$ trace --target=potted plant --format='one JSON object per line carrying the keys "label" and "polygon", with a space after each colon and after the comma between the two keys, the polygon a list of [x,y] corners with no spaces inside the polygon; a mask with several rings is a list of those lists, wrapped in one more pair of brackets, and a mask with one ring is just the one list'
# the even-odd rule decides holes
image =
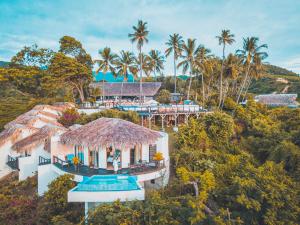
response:
{"label": "potted plant", "polygon": [[76,172],[78,170],[79,158],[78,157],[74,157],[73,160],[73,162],[75,169]]}
{"label": "potted plant", "polygon": [[160,163],[164,158],[162,153],[160,152],[158,152],[154,154],[153,158],[154,162],[155,160],[156,166],[160,165]]}

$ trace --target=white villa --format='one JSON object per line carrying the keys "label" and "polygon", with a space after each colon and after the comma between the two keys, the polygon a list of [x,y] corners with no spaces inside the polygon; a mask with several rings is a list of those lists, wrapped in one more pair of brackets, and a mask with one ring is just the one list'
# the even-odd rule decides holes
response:
{"label": "white villa", "polygon": [[[55,135],[51,140],[51,163],[38,166],[38,192],[41,196],[47,189],[48,184],[57,177],[64,174],[74,174],[74,180],[79,184],[68,192],[68,202],[85,202],[85,207],[86,211],[97,204],[103,202],[111,202],[118,199],[121,201],[140,200],[144,200],[145,196],[145,188],[153,188],[163,186],[167,184],[169,177],[169,165],[168,136],[166,133],[154,131],[124,120],[112,118],[101,118],[82,126],[71,127],[70,130],[62,134]],[[158,152],[161,157],[161,160],[153,161]],[[76,165],[74,158],[80,161]]]}
{"label": "white villa", "polygon": [[167,133],[155,131],[150,129],[124,120],[113,118],[100,118],[85,125],[76,125],[66,128],[57,122],[59,115],[66,109],[73,106],[66,104],[62,104],[57,106],[41,105],[35,107],[6,125],[4,131],[0,133],[0,178],[13,171],[17,171],[20,181],[38,173],[38,194],[43,195],[48,189],[48,185],[55,179],[64,174],[73,174],[78,186],[68,191],[68,202],[84,202],[86,213],[97,204],[105,202],[138,200],[145,200],[145,189],[161,187],[167,184],[169,179],[169,161],[168,138]]}

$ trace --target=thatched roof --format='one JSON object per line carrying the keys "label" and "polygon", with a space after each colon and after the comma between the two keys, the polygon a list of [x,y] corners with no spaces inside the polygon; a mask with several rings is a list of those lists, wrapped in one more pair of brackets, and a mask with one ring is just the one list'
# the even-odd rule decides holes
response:
{"label": "thatched roof", "polygon": [[63,126],[57,120],[62,112],[68,108],[74,107],[74,104],[68,103],[60,103],[54,106],[50,105],[37,105],[29,111],[19,116],[14,120],[8,123],[4,126],[5,130],[0,133],[0,145],[3,145],[6,141],[11,140],[13,143],[19,140],[20,135],[24,129],[28,129],[35,132],[39,130],[39,128],[35,127],[35,123],[39,121],[43,122],[48,125],[53,126],[61,127],[63,130]]}
{"label": "thatched roof", "polygon": [[7,129],[6,129],[1,132],[0,135],[0,145],[4,144],[5,141],[10,138],[13,139],[17,139],[17,138],[20,134],[22,130],[20,129],[22,128],[12,127]]}
{"label": "thatched roof", "polygon": [[[66,128],[51,126],[46,125],[33,134],[15,143],[12,147],[12,149],[16,150],[18,152],[23,152],[32,150],[35,147],[42,143],[49,141],[50,137],[56,134],[58,130],[59,131],[64,131],[68,130]],[[47,149],[45,148],[46,151],[50,151],[50,149]],[[47,147],[46,144],[45,147]]]}
{"label": "thatched roof", "polygon": [[62,143],[67,144],[74,145],[78,145],[91,147],[95,147],[99,146],[106,147],[114,146],[116,148],[126,148],[131,147],[135,145],[142,144],[150,144],[155,142],[161,135],[160,133],[124,120],[113,118],[100,118],[81,127],[63,134],[60,139]]}
{"label": "thatched roof", "polygon": [[17,125],[23,125],[28,127],[33,126],[35,122],[39,121],[39,120],[45,123],[50,124],[54,126],[64,127],[58,122],[56,120],[48,119],[40,115],[33,116],[25,115],[24,114],[22,115],[16,119],[10,122],[4,126],[5,129],[13,127]]}
{"label": "thatched roof", "polygon": [[74,104],[66,102],[67,103],[58,103],[54,105],[37,105],[32,109],[36,110],[43,111],[47,109],[59,112],[61,113],[62,112],[69,108],[75,107]]}
{"label": "thatched roof", "polygon": [[[129,83],[124,82],[120,83],[104,83],[104,92],[105,96],[139,96],[140,94],[140,83]],[[142,96],[154,96],[158,91],[161,86],[161,82],[145,82],[143,83],[142,84]],[[98,88],[102,89],[103,87],[103,83],[101,82],[95,82],[89,85],[93,88]]]}
{"label": "thatched roof", "polygon": [[79,128],[83,125],[77,124],[75,124],[67,128],[70,130],[74,130]]}

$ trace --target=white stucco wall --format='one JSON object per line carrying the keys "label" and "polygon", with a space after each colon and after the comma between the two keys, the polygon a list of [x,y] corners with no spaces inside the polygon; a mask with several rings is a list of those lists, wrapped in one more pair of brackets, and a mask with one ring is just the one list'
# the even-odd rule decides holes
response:
{"label": "white stucco wall", "polygon": [[142,188],[138,190],[124,191],[102,191],[104,192],[99,191],[95,192],[81,191],[73,191],[74,189],[70,190],[68,193],[68,202],[112,202],[118,200],[123,201],[144,200],[145,198],[145,192],[143,188]]}
{"label": "white stucco wall", "polygon": [[46,152],[44,149],[44,144],[41,144],[38,146],[32,151],[31,156],[19,158],[19,181],[25,180],[28,177],[35,175],[38,169],[39,157],[40,156],[41,156],[47,159],[50,159],[50,153]]}
{"label": "white stucco wall", "polygon": [[65,155],[70,154],[74,154],[74,146],[62,144],[63,143],[59,142],[60,136],[59,132],[58,134],[52,137],[51,140],[51,161],[53,160],[53,156],[56,156],[63,160],[65,159]]}
{"label": "white stucco wall", "polygon": [[[8,155],[9,155],[13,157],[17,157],[21,155],[22,154],[18,153],[11,148],[14,143],[12,143],[10,139],[6,139],[8,140],[0,146],[0,178],[8,174],[8,172],[10,172],[7,165],[6,164],[8,159]],[[31,130],[26,128],[23,128],[21,132],[18,139],[16,141],[20,140],[27,137],[33,133],[35,133]],[[3,173],[1,172],[2,170],[3,172]]]}
{"label": "white stucco wall", "polygon": [[38,166],[38,195],[41,196],[48,190],[48,185],[55,179],[59,176],[60,176],[59,174],[55,172],[52,168],[53,165],[49,164],[46,165]]}
{"label": "white stucco wall", "polygon": [[8,141],[4,143],[0,148],[0,170],[5,168],[6,167],[6,163],[8,158],[8,154],[9,154],[12,143],[11,145],[11,141]]}

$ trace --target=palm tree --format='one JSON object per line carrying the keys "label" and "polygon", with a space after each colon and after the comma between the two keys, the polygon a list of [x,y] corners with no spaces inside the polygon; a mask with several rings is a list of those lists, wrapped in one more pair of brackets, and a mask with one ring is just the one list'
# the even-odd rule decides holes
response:
{"label": "palm tree", "polygon": [[183,49],[183,54],[181,55],[182,61],[178,64],[177,68],[182,67],[183,74],[184,73],[185,73],[189,70],[190,77],[189,80],[189,84],[188,88],[187,99],[189,99],[190,95],[190,91],[192,80],[193,75],[194,75],[199,64],[199,61],[197,60],[197,56],[199,52],[200,48],[200,46],[197,47],[196,44],[196,39],[188,39],[186,44],[185,42],[182,47]]}
{"label": "palm tree", "polygon": [[182,46],[184,42],[182,38],[183,37],[178,34],[174,33],[173,35],[169,35],[169,39],[167,43],[166,41],[166,44],[168,47],[165,52],[167,58],[173,51],[174,69],[174,93],[178,92],[177,91],[176,78],[176,61],[181,55],[183,48],[182,50]]}
{"label": "palm tree", "polygon": [[205,90],[204,75],[207,74],[211,74],[212,69],[212,65],[210,61],[208,60],[211,58],[210,51],[211,50],[206,48],[202,45],[199,46],[199,51],[196,58],[198,62],[197,61],[196,68],[197,70],[201,75],[202,90],[203,106],[204,108],[205,102]]}
{"label": "palm tree", "polygon": [[247,94],[249,88],[253,79],[257,80],[257,79],[261,77],[261,73],[263,70],[263,64],[262,62],[266,57],[267,56],[263,55],[255,53],[253,57],[253,59],[252,66],[249,73],[249,81],[245,90],[244,95],[242,101],[244,101]]}
{"label": "palm tree", "polygon": [[140,61],[139,59],[140,65],[140,104],[142,101],[142,57],[142,48],[144,44],[148,42],[147,35],[148,37],[149,32],[147,29],[147,22],[143,22],[142,20],[139,20],[137,26],[133,26],[134,33],[130,34],[128,34],[128,36],[130,39],[132,43],[137,43],[137,47],[139,52]]}
{"label": "palm tree", "polygon": [[223,75],[225,82],[225,90],[223,93],[223,97],[221,107],[222,108],[224,104],[225,98],[227,95],[230,89],[230,85],[234,86],[241,71],[241,59],[235,55],[231,53],[227,56],[227,57],[224,63],[224,77]]}
{"label": "palm tree", "polygon": [[99,51],[100,59],[94,61],[99,65],[99,67],[96,72],[102,71],[103,73],[102,86],[102,90],[103,102],[104,100],[104,95],[105,97],[104,88],[104,78],[105,74],[109,71],[113,73],[115,76],[115,70],[114,66],[116,63],[117,55],[113,53],[109,47],[105,47],[104,49],[100,50]]}
{"label": "palm tree", "polygon": [[133,53],[131,52],[122,50],[120,53],[121,54],[117,56],[116,61],[115,69],[117,74],[119,74],[123,76],[125,81],[128,81],[128,76],[129,72],[133,74],[134,77],[136,77],[137,73],[137,68],[135,62],[135,57]]}
{"label": "palm tree", "polygon": [[153,72],[155,77],[155,82],[156,80],[156,72],[160,73],[161,74],[164,67],[163,63],[165,62],[164,58],[165,57],[161,55],[160,51],[156,50],[151,50],[149,53],[148,60],[149,58],[149,64],[151,72]]}
{"label": "palm tree", "polygon": [[141,65],[141,71],[148,77],[149,77],[152,69],[151,66],[150,61],[150,57],[147,55],[142,53],[140,54],[139,55],[139,56],[135,58],[135,61],[136,65]]}
{"label": "palm tree", "polygon": [[269,55],[265,52],[261,51],[263,49],[269,47],[265,44],[261,45],[258,45],[259,38],[255,37],[249,37],[243,39],[243,49],[239,50],[236,51],[236,54],[243,59],[244,65],[246,70],[245,71],[245,77],[240,88],[236,102],[238,103],[240,99],[240,97],[243,92],[247,80],[250,72],[251,66],[253,64],[254,60],[255,57],[259,57],[262,61],[264,59]]}
{"label": "palm tree", "polygon": [[220,90],[219,103],[219,107],[220,107],[222,102],[223,96],[223,75],[225,56],[225,48],[226,44],[230,45],[235,41],[234,39],[234,35],[230,33],[230,30],[222,30],[221,35],[216,37],[220,43],[218,44],[223,46],[223,49],[222,54],[223,52],[222,59],[221,73],[220,78]]}

